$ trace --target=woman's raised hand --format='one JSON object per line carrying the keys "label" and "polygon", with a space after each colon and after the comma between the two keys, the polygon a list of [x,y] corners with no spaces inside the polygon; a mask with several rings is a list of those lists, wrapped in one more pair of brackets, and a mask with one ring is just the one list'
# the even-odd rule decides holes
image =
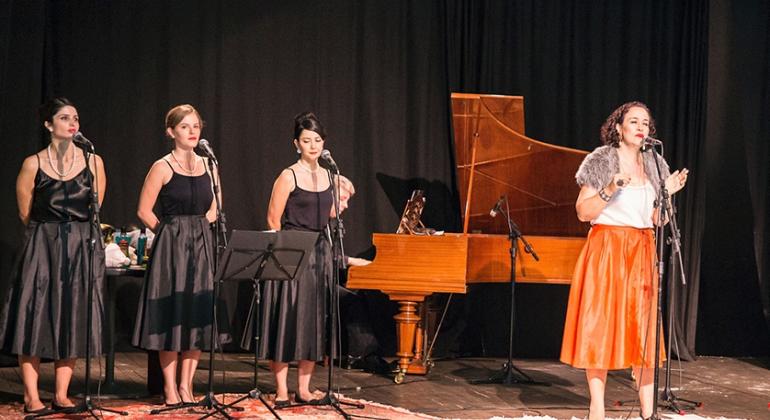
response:
{"label": "woman's raised hand", "polygon": [[675,171],[667,178],[665,182],[666,188],[669,194],[673,195],[684,187],[686,183],[688,174],[689,173],[688,169],[684,168],[685,169]]}

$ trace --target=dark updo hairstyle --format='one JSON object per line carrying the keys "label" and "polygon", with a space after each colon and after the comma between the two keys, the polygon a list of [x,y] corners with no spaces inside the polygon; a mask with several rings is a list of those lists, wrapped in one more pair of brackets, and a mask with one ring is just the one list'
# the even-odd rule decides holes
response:
{"label": "dark updo hairstyle", "polygon": [[307,130],[315,132],[320,135],[322,139],[326,140],[327,134],[322,124],[313,112],[303,112],[295,116],[294,131],[294,135],[293,139],[298,140],[302,131]]}
{"label": "dark updo hairstyle", "polygon": [[600,130],[600,136],[601,142],[605,145],[609,145],[613,147],[620,147],[620,136],[615,127],[618,124],[622,125],[625,116],[630,109],[634,107],[638,107],[644,109],[648,114],[650,119],[649,124],[649,136],[652,137],[656,134],[656,129],[654,120],[650,111],[646,104],[638,101],[631,101],[633,102],[628,102],[615,109],[607,118]]}
{"label": "dark updo hairstyle", "polygon": [[75,107],[75,105],[67,99],[63,97],[58,97],[49,100],[40,106],[38,110],[38,116],[41,124],[44,124],[46,122],[53,123],[53,116],[57,114],[62,108],[66,106],[70,106]]}

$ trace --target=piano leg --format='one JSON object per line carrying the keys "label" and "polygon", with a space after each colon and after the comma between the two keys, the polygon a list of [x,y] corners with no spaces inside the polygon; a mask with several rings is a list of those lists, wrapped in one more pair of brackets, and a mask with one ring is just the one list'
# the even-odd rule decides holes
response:
{"label": "piano leg", "polygon": [[397,326],[397,330],[398,350],[396,354],[399,358],[399,372],[394,379],[396,383],[401,383],[404,377],[408,371],[411,360],[414,355],[412,351],[414,349],[416,328],[421,318],[417,313],[417,307],[418,303],[413,301],[399,301],[399,313],[394,316]]}
{"label": "piano leg", "polygon": [[427,332],[426,327],[427,316],[428,298],[419,305],[419,320],[415,332],[414,356],[409,365],[407,370],[407,374],[426,375],[431,367],[426,364],[424,350],[426,341],[425,338]]}
{"label": "piano leg", "polygon": [[425,316],[424,309],[425,303],[419,305],[419,314],[420,319],[416,327],[415,333],[414,356],[410,364],[410,367],[408,373],[414,373],[411,372],[413,364],[422,362],[423,358],[424,336],[424,325]]}

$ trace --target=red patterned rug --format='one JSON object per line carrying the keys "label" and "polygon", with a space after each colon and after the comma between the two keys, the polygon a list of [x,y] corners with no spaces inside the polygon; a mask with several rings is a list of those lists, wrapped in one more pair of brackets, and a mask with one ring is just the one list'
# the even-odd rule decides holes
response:
{"label": "red patterned rug", "polygon": [[[164,408],[155,401],[139,400],[111,400],[101,402],[102,407],[129,412],[128,416],[122,416],[106,412],[96,412],[99,417],[114,419],[152,419],[156,420],[175,419],[188,419],[199,418],[209,412],[203,407],[184,408],[157,415],[150,415],[151,410]],[[365,408],[361,409],[344,406],[345,412],[351,415],[383,419],[412,419],[416,420],[435,419],[440,418],[412,412],[405,409],[367,401],[341,397],[341,401],[363,404]],[[278,415],[283,419],[341,419],[340,415],[331,406],[297,406],[277,410]],[[241,419],[274,419],[273,415],[269,411],[258,399],[247,399],[237,405],[243,407],[244,411],[227,411],[230,416]],[[12,418],[17,419],[24,416],[22,404],[9,404],[0,409],[0,419]],[[91,417],[85,413],[73,414],[60,414],[45,417],[53,419],[83,419]],[[217,400],[226,404],[233,402],[240,395],[226,394],[217,396]],[[216,415],[211,418],[222,418],[222,416]],[[267,401],[272,405],[272,397]]]}

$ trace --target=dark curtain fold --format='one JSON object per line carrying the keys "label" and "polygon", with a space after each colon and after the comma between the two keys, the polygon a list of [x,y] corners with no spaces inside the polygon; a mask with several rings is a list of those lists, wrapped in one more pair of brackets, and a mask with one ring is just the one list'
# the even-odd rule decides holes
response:
{"label": "dark curtain fold", "polygon": [[630,100],[642,100],[650,106],[656,119],[658,134],[666,143],[665,156],[673,168],[688,167],[692,173],[688,187],[678,200],[680,228],[682,234],[684,264],[689,277],[685,287],[676,278],[668,277],[678,298],[673,308],[676,317],[675,331],[681,357],[688,359],[694,357],[701,243],[704,221],[703,200],[706,184],[702,165],[704,150],[701,142],[705,129],[708,8],[702,1],[665,2],[649,1],[623,2],[572,2],[447,0],[447,38],[450,88],[454,91],[524,95],[527,136],[554,144],[589,150],[599,146],[599,127],[610,112],[619,105]]}
{"label": "dark curtain fold", "polygon": [[[34,152],[40,145],[40,130],[36,122],[36,108],[39,104],[42,96],[43,51],[45,19],[43,2],[8,1],[0,3],[0,129],[7,134],[3,145],[4,155],[0,169],[0,203],[0,220],[4,221],[0,239],[0,285],[5,286],[22,237],[23,230],[19,221],[15,197],[15,181],[22,162],[21,158]],[[15,358],[0,355],[0,364],[15,363]],[[0,287],[0,302],[4,301],[8,287]]]}
{"label": "dark curtain fold", "polygon": [[[764,318],[770,332],[770,209],[770,151],[770,116],[767,112],[770,108],[770,25],[770,4],[761,1],[755,14],[744,13],[741,17],[751,19],[751,24],[744,28],[745,32],[738,43],[742,46],[751,45],[752,54],[749,65],[754,71],[752,80],[746,84],[742,96],[746,102],[744,108],[747,112],[742,116],[745,126],[746,154],[751,205],[754,224],[753,231],[754,254],[757,268],[757,276]],[[753,115],[752,109],[765,110],[759,118]]]}
{"label": "dark curtain fold", "polygon": [[698,314],[697,346],[700,354],[734,356],[767,355],[770,350],[769,296],[768,250],[770,239],[768,235],[768,164],[770,153],[767,109],[770,104],[768,92],[770,47],[767,23],[770,18],[768,3],[760,0],[746,1],[711,0],[709,59],[708,128],[704,139],[708,189],[705,204],[707,225],[704,233],[702,266],[701,309]]}
{"label": "dark curtain fold", "polygon": [[0,4],[0,128],[7,134],[3,146],[4,154],[3,163],[0,167],[0,195],[3,199],[0,208],[0,220],[6,221],[0,240],[0,274],[3,282],[8,275],[13,257],[21,239],[21,225],[17,224],[18,214],[15,198],[15,181],[22,162],[22,158],[39,149],[42,145],[41,130],[37,124],[36,110],[44,94],[42,85],[44,61],[45,19],[45,7],[43,1],[11,1]]}

